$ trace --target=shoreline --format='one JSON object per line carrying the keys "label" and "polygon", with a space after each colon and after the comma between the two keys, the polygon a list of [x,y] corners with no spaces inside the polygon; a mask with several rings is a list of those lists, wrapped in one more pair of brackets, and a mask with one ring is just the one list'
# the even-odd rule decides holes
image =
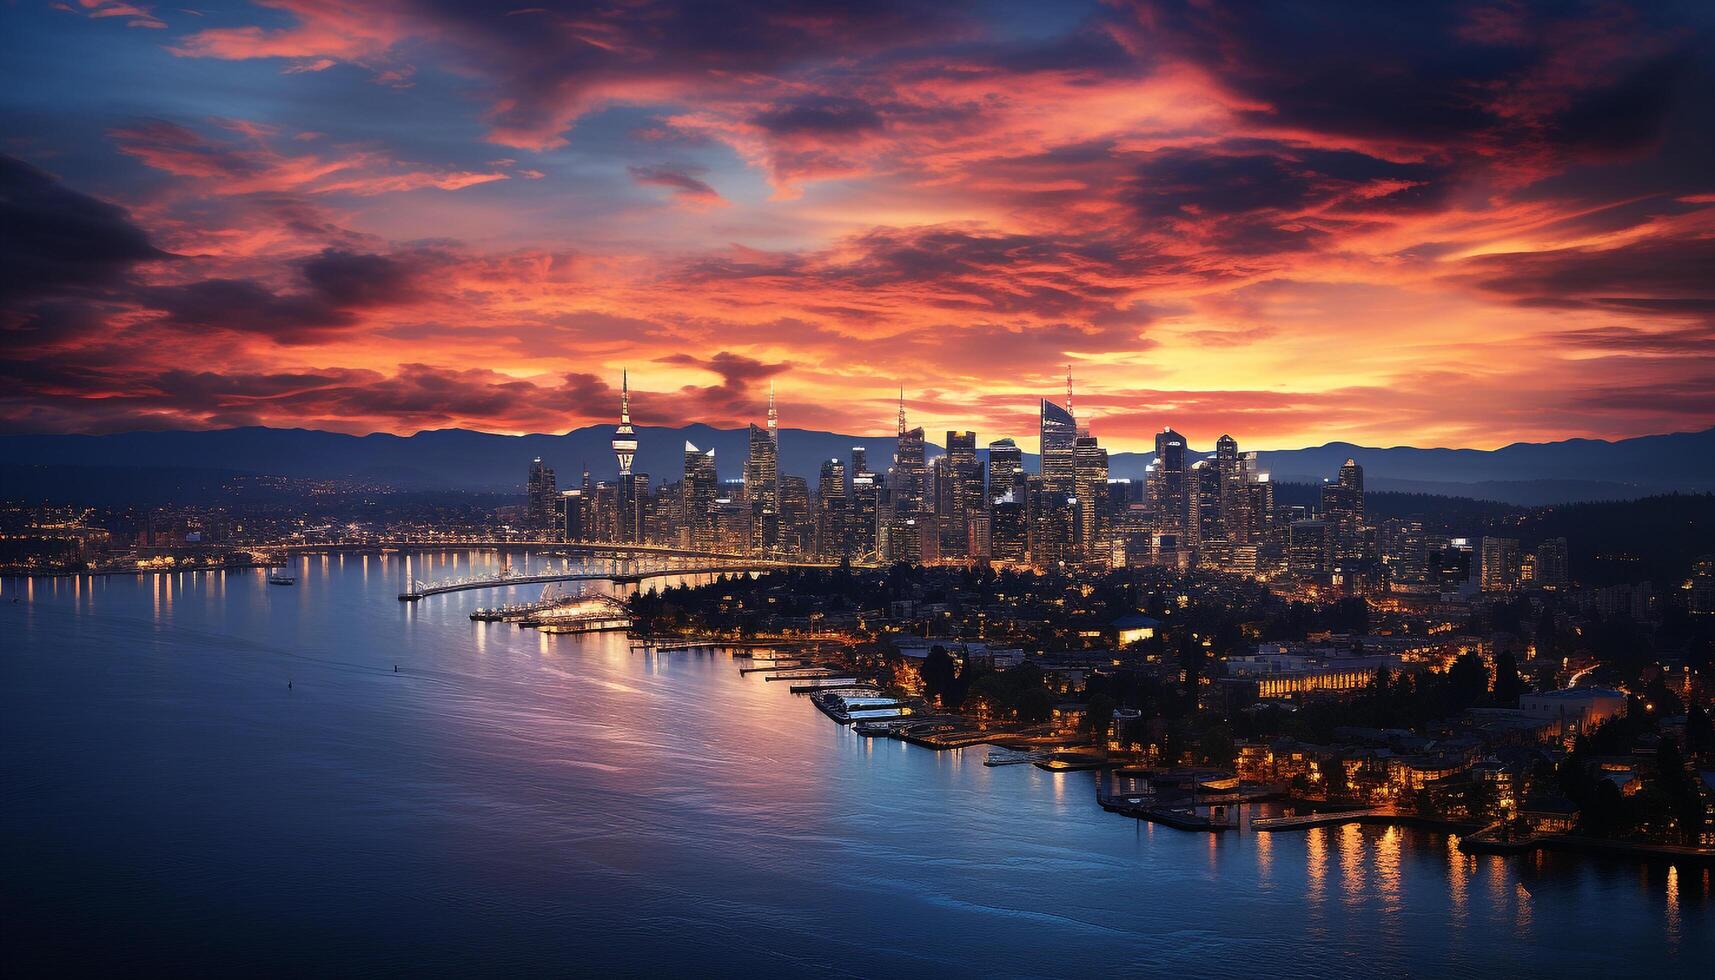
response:
{"label": "shoreline", "polygon": [[[1434,832],[1459,837],[1461,853],[1519,857],[1540,851],[1627,858],[1652,864],[1687,863],[1695,867],[1715,867],[1715,850],[1703,850],[1681,846],[1610,840],[1567,834],[1537,836],[1510,845],[1466,847],[1467,842],[1485,828],[1483,824],[1412,814],[1361,812],[1342,819],[1337,812],[1326,812],[1331,822],[1295,827],[1286,826],[1269,829],[1251,829],[1251,833],[1287,833],[1346,822],[1372,826],[1390,826]],[[1145,820],[1189,833],[1245,832],[1243,826],[1170,812],[1153,804],[1129,804],[1120,793],[1110,798],[1101,793],[1098,783],[1097,802],[1102,810]],[[999,741],[1007,736],[996,733],[961,744],[938,744],[930,739],[896,730],[862,733],[867,737],[884,737],[938,752],[983,746],[1004,748]],[[1320,801],[1288,799],[1284,803],[1313,810]],[[1065,771],[1097,771],[1106,766],[1094,766]],[[818,707],[818,711],[838,726],[838,720]]]}

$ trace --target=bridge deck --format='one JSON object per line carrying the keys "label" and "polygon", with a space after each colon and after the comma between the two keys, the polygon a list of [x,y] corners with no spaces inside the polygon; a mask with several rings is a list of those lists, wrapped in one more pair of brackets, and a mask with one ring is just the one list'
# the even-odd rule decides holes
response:
{"label": "bridge deck", "polygon": [[714,566],[645,570],[553,573],[538,575],[523,575],[424,585],[399,594],[399,601],[416,601],[433,595],[509,586],[582,581],[608,581],[620,584],[637,583],[647,579],[683,575],[697,575],[762,572],[787,567],[835,567],[821,564],[777,562],[760,562],[746,565]]}

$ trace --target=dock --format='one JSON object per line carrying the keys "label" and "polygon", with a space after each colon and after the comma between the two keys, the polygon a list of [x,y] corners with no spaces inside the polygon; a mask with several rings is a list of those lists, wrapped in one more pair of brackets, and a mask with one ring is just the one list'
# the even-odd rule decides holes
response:
{"label": "dock", "polygon": [[1099,795],[1098,802],[1104,810],[1186,831],[1218,833],[1239,828],[1236,810],[1232,821],[1199,814],[1193,809],[1183,806],[1168,805],[1156,799],[1153,795],[1135,794]]}
{"label": "dock", "polygon": [[1328,811],[1287,816],[1252,819],[1250,826],[1254,831],[1281,831],[1342,824],[1372,817],[1388,816],[1392,812],[1384,808],[1373,807],[1347,810]]}

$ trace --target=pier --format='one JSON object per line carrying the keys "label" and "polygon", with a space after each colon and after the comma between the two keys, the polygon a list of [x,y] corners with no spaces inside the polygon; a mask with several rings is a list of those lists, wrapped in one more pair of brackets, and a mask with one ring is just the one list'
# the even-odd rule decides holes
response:
{"label": "pier", "polygon": [[833,568],[830,563],[750,559],[720,563],[696,562],[686,565],[668,564],[650,567],[620,567],[609,570],[592,570],[585,568],[537,574],[513,574],[506,568],[497,573],[428,582],[415,581],[397,596],[400,601],[415,602],[431,596],[455,592],[521,585],[593,581],[604,581],[619,584],[637,584],[650,578],[756,572],[785,568]]}
{"label": "pier", "polygon": [[1365,818],[1391,815],[1391,811],[1384,808],[1375,807],[1359,809],[1330,811],[1296,815],[1253,819],[1250,825],[1254,831],[1282,831],[1341,824],[1347,822],[1360,821]]}

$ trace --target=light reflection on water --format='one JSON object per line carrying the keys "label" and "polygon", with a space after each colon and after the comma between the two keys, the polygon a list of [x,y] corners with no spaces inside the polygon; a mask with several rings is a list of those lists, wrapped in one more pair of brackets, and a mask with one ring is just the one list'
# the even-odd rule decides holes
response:
{"label": "light reflection on water", "polygon": [[1225,972],[1225,965],[1311,975],[1557,975],[1683,969],[1712,958],[1708,872],[1549,854],[1526,860],[1461,855],[1453,838],[1414,830],[1348,825],[1281,834],[1196,835],[1124,820],[1096,807],[1093,775],[979,765],[983,750],[943,754],[855,736],[776,683],[740,676],[726,653],[633,653],[621,636],[554,636],[467,620],[472,607],[535,598],[535,586],[397,602],[399,580],[495,568],[494,553],[457,551],[394,560],[301,558],[298,587],[267,586],[265,573],[239,572],[0,582],[0,770],[6,965],[49,951],[89,966],[160,967],[192,960],[225,970],[606,972],[978,974]]}

